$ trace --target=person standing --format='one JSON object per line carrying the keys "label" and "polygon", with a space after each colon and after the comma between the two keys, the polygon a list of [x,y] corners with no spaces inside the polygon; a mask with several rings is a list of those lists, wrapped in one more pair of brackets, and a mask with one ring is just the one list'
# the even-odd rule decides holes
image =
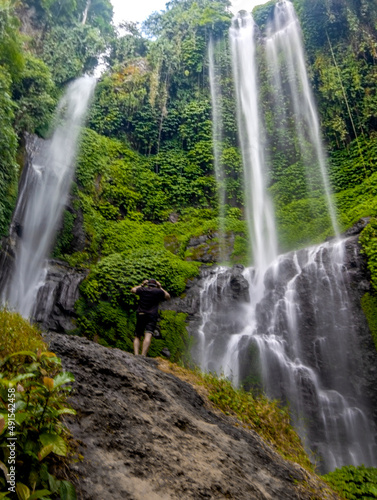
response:
{"label": "person standing", "polygon": [[137,310],[137,318],[134,341],[134,354],[139,355],[141,339],[144,334],[144,339],[142,349],[142,356],[146,356],[150,346],[153,333],[156,327],[158,316],[158,305],[164,300],[169,300],[170,296],[168,292],[165,291],[157,280],[153,279],[143,281],[142,285],[131,288],[131,292],[139,296],[139,302]]}

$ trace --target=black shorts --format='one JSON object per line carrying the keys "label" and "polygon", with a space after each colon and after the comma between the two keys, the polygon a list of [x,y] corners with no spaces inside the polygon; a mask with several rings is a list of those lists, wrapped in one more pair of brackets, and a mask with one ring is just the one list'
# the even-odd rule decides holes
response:
{"label": "black shorts", "polygon": [[135,332],[135,336],[141,338],[144,334],[144,332],[148,332],[153,333],[156,328],[157,321],[158,319],[158,315],[145,313],[137,313],[137,319]]}

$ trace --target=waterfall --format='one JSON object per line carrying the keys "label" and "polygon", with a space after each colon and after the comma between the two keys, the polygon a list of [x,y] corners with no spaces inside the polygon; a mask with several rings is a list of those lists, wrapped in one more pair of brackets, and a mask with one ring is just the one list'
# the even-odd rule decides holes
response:
{"label": "waterfall", "polygon": [[333,242],[279,256],[270,265],[263,277],[264,287],[263,297],[258,299],[254,269],[248,268],[243,271],[243,280],[248,283],[249,293],[237,301],[233,299],[232,283],[235,271],[223,267],[217,268],[205,278],[200,299],[201,317],[202,321],[196,335],[196,348],[193,352],[193,358],[203,369],[231,379],[235,386],[246,381],[249,386],[262,387],[267,396],[289,404],[292,421],[308,452],[323,473],[345,465],[377,466],[377,453],[376,432],[363,379],[364,362],[360,353],[359,331],[367,326],[357,323],[361,313],[354,297],[350,297],[348,290],[354,286],[344,263],[346,240]]}
{"label": "waterfall", "polygon": [[212,110],[212,127],[213,147],[215,174],[218,187],[219,211],[219,245],[220,251],[219,258],[220,262],[224,262],[225,258],[225,228],[224,224],[225,216],[224,210],[225,204],[225,183],[223,166],[221,160],[222,129],[221,116],[221,112],[219,104],[220,92],[220,87],[218,81],[219,76],[216,71],[214,49],[214,42],[211,36],[208,48],[209,70],[209,74]]}
{"label": "waterfall", "polygon": [[[324,193],[335,236],[339,236],[339,232],[327,174],[327,160],[322,141],[319,119],[313,94],[311,89],[307,72],[300,25],[292,3],[286,0],[282,0],[275,5],[273,20],[269,22],[267,27],[266,58],[272,76],[275,98],[275,113],[280,110],[278,125],[281,128],[285,126],[288,133],[289,121],[286,111],[286,106],[290,107],[301,153],[301,158],[306,168],[308,187],[312,190],[319,190]],[[283,73],[285,76],[284,85],[282,79]]]}
{"label": "waterfall", "polygon": [[[230,36],[237,103],[239,133],[245,176],[245,193],[254,267],[245,269],[242,278],[248,289],[240,301],[234,298],[234,269],[217,268],[205,278],[200,297],[201,322],[197,330],[193,357],[203,370],[215,372],[229,378],[236,385],[246,382],[248,386],[262,388],[268,396],[289,404],[293,422],[309,454],[322,473],[344,465],[377,466],[376,430],[367,393],[370,388],[365,365],[365,335],[369,334],[366,321],[356,319],[362,317],[358,296],[349,296],[354,285],[345,265],[348,241],[338,238],[332,242],[278,256],[273,207],[267,191],[267,162],[264,154],[265,140],[258,102],[258,87],[256,57],[256,28],[251,16],[239,14],[233,19]],[[265,50],[275,92],[275,113],[281,109],[278,119],[282,123],[293,121],[293,132],[297,137],[302,162],[306,165],[308,187],[324,195],[335,235],[339,234],[326,171],[326,157],[321,139],[319,120],[306,69],[300,29],[292,4],[284,0],[275,5],[274,21],[269,23]]]}
{"label": "waterfall", "polygon": [[249,229],[254,264],[257,274],[257,278],[261,278],[270,263],[276,258],[277,250],[276,232],[272,204],[267,192],[266,169],[264,154],[264,136],[259,115],[258,101],[257,68],[255,54],[255,25],[251,16],[238,14],[233,20],[230,35],[232,52],[233,70],[237,100],[237,111],[239,132],[244,169],[245,191]]}
{"label": "waterfall", "polygon": [[371,419],[367,401],[357,383],[362,370],[359,357],[360,345],[356,335],[355,306],[349,296],[350,280],[343,260],[345,241],[336,241],[278,257],[265,274],[265,297],[256,307],[257,324],[252,340],[258,348],[264,389],[269,396],[289,403],[294,424],[308,449],[319,455],[322,469],[327,471],[345,465],[377,465],[377,458],[374,426]]}
{"label": "waterfall", "polygon": [[58,105],[57,126],[50,140],[46,141],[35,154],[33,160],[25,172],[20,186],[19,195],[11,226],[11,234],[16,241],[15,258],[2,294],[2,300],[11,310],[15,310],[27,318],[32,317],[38,290],[43,283],[46,275],[45,261],[50,251],[68,196],[74,171],[74,165],[81,126],[85,118],[88,107],[96,82],[94,78],[84,77],[72,82]]}

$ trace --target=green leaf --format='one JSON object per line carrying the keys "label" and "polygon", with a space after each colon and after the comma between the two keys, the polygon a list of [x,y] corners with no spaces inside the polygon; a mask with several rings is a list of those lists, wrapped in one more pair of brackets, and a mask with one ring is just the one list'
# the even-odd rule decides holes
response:
{"label": "green leaf", "polygon": [[6,422],[4,417],[0,416],[0,436],[6,428]]}
{"label": "green leaf", "polygon": [[5,426],[2,432],[6,429],[8,428],[8,414],[0,413],[0,418],[4,420]]}
{"label": "green leaf", "polygon": [[16,492],[19,500],[29,500],[30,496],[30,491],[28,487],[22,483],[17,483],[16,486]]}
{"label": "green leaf", "polygon": [[8,470],[5,464],[1,461],[0,462],[0,468],[4,473],[5,477],[7,476],[8,472]]}
{"label": "green leaf", "polygon": [[69,414],[76,415],[76,411],[74,409],[70,408],[64,408],[62,409],[57,411],[56,413],[59,415],[65,414]]}
{"label": "green leaf", "polygon": [[45,434],[40,435],[40,440],[43,446],[45,446],[53,445],[52,452],[60,456],[66,456],[67,452],[67,447],[66,443],[62,437],[56,434],[49,433],[45,433]]}
{"label": "green leaf", "polygon": [[73,374],[69,372],[62,372],[64,373],[59,373],[54,379],[54,389],[64,384],[74,382],[75,379],[74,378]]}
{"label": "green leaf", "polygon": [[369,492],[372,493],[377,499],[377,487],[373,486],[369,486]]}
{"label": "green leaf", "polygon": [[76,492],[75,488],[72,483],[71,483],[67,481],[61,481],[61,484],[59,490],[61,500],[77,500]]}
{"label": "green leaf", "polygon": [[33,493],[29,498],[28,500],[35,500],[40,499],[46,496],[46,495],[50,495],[50,491],[45,489],[43,490],[38,490]]}
{"label": "green leaf", "polygon": [[[6,361],[13,357],[20,356],[28,356],[32,357],[32,359],[36,361],[37,360],[37,356],[34,352],[30,351],[19,351],[8,356],[4,361]],[[23,483],[18,483],[21,484]]]}
{"label": "green leaf", "polygon": [[46,456],[52,452],[53,452],[54,448],[53,444],[49,444],[49,445],[42,447],[43,448],[39,451],[38,456],[39,461],[42,461]]}
{"label": "green leaf", "polygon": [[47,472],[48,476],[49,487],[51,491],[51,493],[55,493],[59,490],[61,481],[57,480],[56,477],[48,473]]}
{"label": "green leaf", "polygon": [[15,418],[15,422],[19,425],[20,425],[26,420],[30,417],[32,416],[32,414],[28,412],[23,412],[25,413],[17,413]]}

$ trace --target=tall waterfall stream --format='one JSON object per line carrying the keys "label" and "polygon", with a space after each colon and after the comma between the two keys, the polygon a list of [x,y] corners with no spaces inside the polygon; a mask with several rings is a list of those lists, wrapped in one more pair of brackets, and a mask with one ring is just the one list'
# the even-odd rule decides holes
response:
{"label": "tall waterfall stream", "polygon": [[12,239],[16,241],[14,262],[10,269],[2,294],[2,300],[10,309],[18,312],[27,318],[32,317],[36,301],[38,289],[43,285],[46,274],[45,261],[49,254],[68,197],[73,175],[79,135],[96,82],[95,78],[83,77],[71,83],[58,105],[58,124],[51,139],[47,141],[38,149],[21,182],[17,204],[13,217],[10,231]]}

